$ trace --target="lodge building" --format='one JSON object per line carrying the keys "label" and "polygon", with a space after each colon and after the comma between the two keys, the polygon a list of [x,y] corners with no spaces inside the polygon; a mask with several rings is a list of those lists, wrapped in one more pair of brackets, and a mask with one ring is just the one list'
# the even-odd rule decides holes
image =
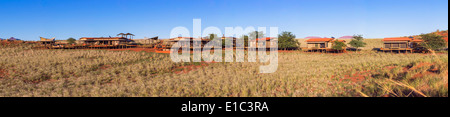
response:
{"label": "lodge building", "polygon": [[386,52],[411,52],[411,53],[415,51],[415,49],[420,48],[420,42],[422,42],[422,40],[414,38],[415,37],[402,37],[398,38],[385,38],[381,41],[383,41],[383,48],[380,48],[381,51]]}
{"label": "lodge building", "polygon": [[[307,48],[305,48],[305,51],[312,52],[336,52],[337,50],[332,49],[333,44],[335,41],[344,42],[344,43],[347,41],[343,40],[336,40],[333,38],[314,38],[306,40],[307,46]],[[347,48],[344,48],[344,52],[345,50]]]}
{"label": "lodge building", "polygon": [[116,45],[127,44],[130,40],[128,38],[122,37],[82,37],[81,39],[80,37],[80,42],[81,40],[82,44],[89,45]]}

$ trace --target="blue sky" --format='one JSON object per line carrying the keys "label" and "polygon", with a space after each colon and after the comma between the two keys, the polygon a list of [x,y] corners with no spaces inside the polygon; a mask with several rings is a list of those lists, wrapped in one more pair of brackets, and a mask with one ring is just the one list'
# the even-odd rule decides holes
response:
{"label": "blue sky", "polygon": [[171,29],[178,26],[183,26],[192,31],[192,22],[194,18],[202,18],[202,29],[211,26],[219,27],[223,32],[225,27],[247,26],[260,27],[279,27],[279,31],[291,31],[299,38],[310,36],[331,37],[337,37],[349,35],[360,34],[367,38],[378,38],[404,36],[432,32],[438,29],[448,30],[448,0],[0,0],[0,38],[16,37],[25,40],[38,40],[39,36],[60,39],[87,37],[112,36],[122,32],[135,34],[137,38],[159,36],[163,38],[169,38]]}

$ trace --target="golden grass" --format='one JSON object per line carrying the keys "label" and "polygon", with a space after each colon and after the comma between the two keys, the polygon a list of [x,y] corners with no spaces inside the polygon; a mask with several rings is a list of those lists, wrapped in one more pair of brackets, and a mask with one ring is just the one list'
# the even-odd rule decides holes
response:
{"label": "golden grass", "polygon": [[[434,97],[439,96],[448,97],[448,54],[438,54],[439,64],[431,55],[415,54],[401,54],[377,53],[369,51],[357,53],[335,54],[323,54],[296,52],[290,53],[279,53],[279,64],[277,72],[270,74],[260,74],[258,70],[261,63],[216,63],[185,74],[177,74],[172,72],[179,66],[188,65],[171,62],[169,56],[165,54],[125,51],[89,50],[33,50],[26,47],[15,47],[11,48],[0,48],[0,69],[5,70],[8,75],[0,79],[0,96],[22,96],[26,97],[69,96],[83,97],[88,96],[139,97],[143,96],[166,97],[249,97],[301,97],[368,96],[419,96],[410,93],[410,86],[427,96]],[[349,82],[339,79],[346,79],[345,75],[357,73],[364,71],[371,71],[366,80],[359,82]],[[411,70],[407,73],[402,73],[402,68],[408,66],[418,66],[421,63],[431,63],[435,65]],[[420,73],[427,73],[427,70],[437,68],[440,72],[415,79],[414,75]],[[388,79],[404,84],[409,87],[396,85]],[[385,68],[391,66],[398,66],[391,70]]]}

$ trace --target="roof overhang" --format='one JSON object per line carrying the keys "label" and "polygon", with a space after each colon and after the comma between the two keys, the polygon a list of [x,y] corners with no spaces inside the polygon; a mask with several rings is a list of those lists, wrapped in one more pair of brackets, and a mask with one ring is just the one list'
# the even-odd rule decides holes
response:
{"label": "roof overhang", "polygon": [[408,41],[386,41],[383,43],[408,43]]}
{"label": "roof overhang", "polygon": [[309,39],[305,41],[307,42],[329,42],[335,39],[331,38],[312,38],[314,39]]}
{"label": "roof overhang", "polygon": [[385,38],[381,41],[404,41],[409,42],[413,40],[414,39],[410,38],[405,37],[403,38]]}

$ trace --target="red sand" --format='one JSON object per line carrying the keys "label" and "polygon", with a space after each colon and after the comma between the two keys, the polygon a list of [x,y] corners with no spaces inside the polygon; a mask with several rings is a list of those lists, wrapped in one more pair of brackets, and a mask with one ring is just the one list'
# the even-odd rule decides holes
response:
{"label": "red sand", "polygon": [[424,67],[429,67],[433,65],[434,64],[428,63],[419,63],[408,69],[409,70],[413,70],[418,69]]}
{"label": "red sand", "polygon": [[112,67],[111,65],[103,65],[98,68],[102,70],[108,69]]}
{"label": "red sand", "polygon": [[7,76],[8,74],[8,72],[6,70],[2,69],[0,69],[0,78],[3,78]]}
{"label": "red sand", "polygon": [[[418,73],[414,75],[411,79],[412,80],[426,76],[433,75],[437,75],[437,73],[436,72],[440,70],[437,68],[431,69],[430,67],[435,64],[429,63],[419,63],[415,65],[408,67],[403,67],[403,72],[406,73],[412,70],[415,70],[420,68],[427,67],[428,69],[428,71],[424,73]],[[357,72],[353,74],[348,74],[343,76],[345,77],[339,79],[338,78],[339,82],[342,82],[348,80],[352,81],[354,83],[362,82],[363,81],[368,77],[370,77],[372,71],[365,71]],[[383,68],[386,69],[391,70],[398,67],[400,66],[387,66]],[[337,79],[334,75],[330,78],[333,79]]]}
{"label": "red sand", "polygon": [[[348,81],[348,80],[354,83],[362,82],[362,81],[366,80],[366,77],[369,77],[371,73],[370,72],[372,71],[363,71],[361,72],[357,72],[353,74],[346,75],[345,74],[343,78],[339,79],[338,78],[339,82],[341,82]],[[335,76],[330,77],[333,79],[335,79]]]}
{"label": "red sand", "polygon": [[160,51],[156,50],[156,53],[160,53],[169,54],[172,52],[170,51]]}

